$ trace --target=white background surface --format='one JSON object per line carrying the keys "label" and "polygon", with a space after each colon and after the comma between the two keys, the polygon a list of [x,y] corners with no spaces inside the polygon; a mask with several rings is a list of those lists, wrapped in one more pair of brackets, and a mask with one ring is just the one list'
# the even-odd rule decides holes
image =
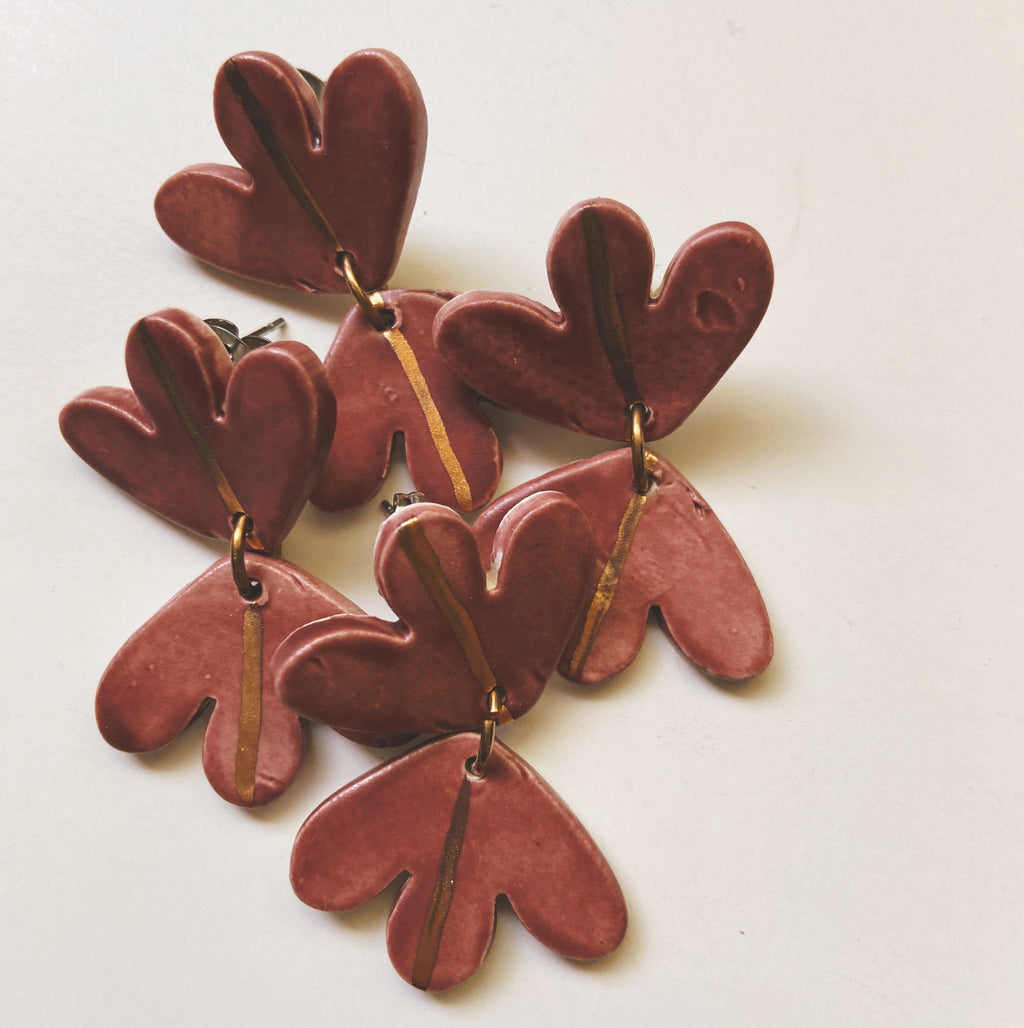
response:
{"label": "white background surface", "polygon": [[[10,1025],[618,1024],[745,1025],[1008,1025],[1021,1023],[1024,724],[1021,673],[1021,319],[1024,18],[1016,0],[933,3],[530,3],[15,3],[5,6],[0,184],[4,215],[3,521],[7,529],[0,712],[1,1020]],[[208,271],[164,239],[150,208],[162,179],[189,163],[227,158],[212,121],[211,86],[220,62],[243,49],[268,49],[324,75],[347,53],[367,45],[395,50],[416,74],[427,103],[430,136],[425,175],[394,286],[514,290],[549,303],[543,255],[556,220],[575,201],[602,194],[630,203],[651,227],[660,272],[685,237],[716,220],[747,220],[765,235],[776,259],[776,295],[750,347],[687,423],[657,448],[694,482],[731,532],[761,585],[774,625],[777,658],[760,680],[730,693],[707,682],[652,628],[640,660],[612,683],[588,690],[554,680],[534,712],[501,735],[546,777],[590,830],[619,876],[632,913],[627,940],[613,957],[583,968],[547,952],[503,909],[491,955],[471,982],[440,998],[418,994],[393,973],[384,948],[385,898],[347,916],[314,912],[292,897],[286,869],[294,831],[317,802],[379,759],[319,729],[300,779],[280,802],[254,813],[231,808],[208,788],[199,761],[202,728],[150,758],[109,750],[94,729],[92,691],[110,657],[133,630],[225,550],[176,529],[129,501],[73,456],[56,431],[59,406],[93,384],[124,384],[123,339],[136,318],[172,304],[253,327],[281,313],[293,336],[324,355],[348,298],[305,298]],[[377,509],[341,518],[305,513],[284,554],[381,614],[370,573]],[[501,413],[508,486],[606,445]],[[400,466],[387,488],[408,487]]]}

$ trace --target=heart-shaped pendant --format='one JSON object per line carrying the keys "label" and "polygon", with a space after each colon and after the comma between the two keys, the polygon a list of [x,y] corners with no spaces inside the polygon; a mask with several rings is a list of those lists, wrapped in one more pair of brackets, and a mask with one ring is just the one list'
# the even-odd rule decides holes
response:
{"label": "heart-shaped pendant", "polygon": [[[272,669],[281,698],[300,714],[337,727],[386,734],[439,732],[478,727],[487,715],[487,694],[497,687],[504,696],[503,720],[521,716],[536,702],[561,653],[583,603],[593,567],[593,548],[586,520],[576,503],[557,493],[537,493],[509,511],[496,532],[490,561],[482,561],[470,528],[450,509],[429,503],[401,508],[384,522],[377,539],[374,565],[380,591],[400,620],[391,623],[367,616],[336,616],[298,629],[277,650]],[[498,564],[493,588],[487,584],[487,564]]]}
{"label": "heart-shaped pendant", "polygon": [[659,296],[651,298],[654,253],[646,226],[632,210],[609,199],[594,199],[573,207],[557,226],[547,257],[549,280],[560,314],[521,296],[484,291],[461,294],[443,308],[435,324],[439,350],[458,375],[475,391],[498,404],[547,422],[606,439],[622,440],[627,406],[642,402],[652,413],[644,429],[647,440],[661,438],[679,425],[717,382],[748,342],[766,310],[772,287],[772,262],[765,242],[752,227],[734,222],[707,227],[684,244],[669,264]]}
{"label": "heart-shaped pendant", "polygon": [[419,88],[404,62],[385,50],[364,50],[351,55],[334,70],[324,88],[322,111],[315,95],[300,73],[281,58],[267,53],[244,53],[229,59],[218,73],[214,91],[215,118],[223,140],[241,167],[201,163],[177,173],[160,188],[155,203],[157,218],[170,239],[196,257],[225,270],[257,280],[311,292],[345,292],[346,285],[339,262],[340,253],[349,253],[366,289],[381,288],[395,268],[411,215],[425,157],[426,114]]}
{"label": "heart-shaped pendant", "polygon": [[64,406],[59,423],[65,439],[81,458],[141,503],[200,534],[230,539],[236,515],[247,512],[255,527],[249,543],[257,550],[275,551],[300,513],[329,449],[334,430],[335,401],[317,356],[299,342],[282,342],[260,347],[234,366],[214,331],[190,313],[169,309],[140,320],[130,332],[125,352],[128,376],[134,391],[111,387],[94,388]]}

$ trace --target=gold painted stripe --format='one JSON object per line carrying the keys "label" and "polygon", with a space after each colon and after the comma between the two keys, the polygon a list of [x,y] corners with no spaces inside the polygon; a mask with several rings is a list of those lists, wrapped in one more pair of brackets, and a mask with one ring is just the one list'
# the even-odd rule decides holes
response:
{"label": "gold painted stripe", "polygon": [[443,929],[453,900],[456,882],[456,873],[463,843],[469,814],[471,784],[468,778],[464,777],[456,798],[449,827],[444,842],[437,876],[415,955],[411,979],[414,986],[422,990],[427,990],[437,961]]}
{"label": "gold painted stripe", "polygon": [[[137,325],[138,336],[151,366],[180,422],[192,444],[202,465],[210,476],[230,517],[244,510],[210,444],[196,420],[170,367],[154,341],[144,321]],[[255,549],[265,549],[254,528],[248,537]]]}
{"label": "gold painted stripe", "polygon": [[238,737],[235,764],[235,785],[238,796],[247,805],[252,803],[255,789],[258,748],[261,727],[263,672],[263,623],[262,608],[256,604],[246,606],[243,619],[243,659],[238,722]]}
{"label": "gold painted stripe", "polygon": [[586,260],[596,325],[601,345],[609,361],[612,371],[626,404],[641,401],[640,391],[634,377],[628,339],[618,296],[614,268],[609,255],[606,237],[596,208],[590,206],[581,211],[580,220],[585,242]]}
{"label": "gold painted stripe", "polygon": [[459,601],[445,575],[435,552],[431,546],[417,518],[412,517],[399,528],[399,540],[403,550],[426,589],[432,600],[449,623],[466,657],[472,671],[486,693],[496,687],[496,680],[485,655],[474,624],[468,612]]}
{"label": "gold painted stripe", "polygon": [[618,527],[615,543],[602,571],[594,596],[588,608],[580,638],[570,661],[569,674],[574,677],[580,674],[593,646],[601,624],[611,605],[619,578],[628,556],[648,496],[634,492],[631,497]]}
{"label": "gold painted stripe", "polygon": [[229,59],[224,66],[225,74],[229,84],[272,162],[294,198],[338,253],[344,249],[326,215],[304,181],[276,130],[271,119],[248,83],[234,59]]}
{"label": "gold painted stripe", "polygon": [[470,511],[473,505],[473,499],[468,481],[452,446],[443,420],[430,392],[413,349],[399,329],[391,328],[383,332],[398,359],[420,405],[436,450],[452,485],[459,508]]}

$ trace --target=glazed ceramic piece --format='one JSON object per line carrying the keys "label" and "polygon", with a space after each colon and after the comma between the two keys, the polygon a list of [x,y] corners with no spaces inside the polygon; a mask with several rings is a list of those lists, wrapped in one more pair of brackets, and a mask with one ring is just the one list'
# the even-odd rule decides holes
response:
{"label": "glazed ceramic piece", "polygon": [[204,738],[203,765],[211,785],[225,800],[248,807],[267,803],[286,789],[298,771],[304,750],[303,727],[299,717],[279,700],[265,671],[276,647],[292,631],[311,620],[360,610],[343,596],[286,561],[251,554],[246,557],[247,572],[263,586],[259,598],[250,602],[239,596],[228,558],[222,559],[172,599],[125,643],[102,676],[96,699],[96,715],[101,734],[113,747],[133,753],[155,751],[177,737],[210,699],[215,704]]}
{"label": "glazed ceramic piece", "polygon": [[355,307],[344,320],[325,361],[326,372],[338,400],[337,427],[331,451],[311,500],[325,511],[340,511],[366,503],[378,490],[387,473],[394,435],[404,435],[406,460],[413,485],[430,500],[463,510],[477,509],[490,498],[501,475],[501,455],[497,438],[477,404],[477,398],[438,356],[432,333],[434,316],[451,294],[398,291],[381,294],[396,323],[382,333],[374,328],[361,308]]}
{"label": "glazed ceramic piece", "polygon": [[417,988],[441,991],[463,982],[482,964],[494,934],[496,896],[505,895],[525,927],[541,942],[568,958],[590,960],[615,950],[626,930],[627,914],[623,896],[611,869],[582,825],[537,773],[503,744],[496,742],[482,780],[467,774],[465,765],[477,752],[479,736],[467,732],[432,742],[360,777],[321,804],[300,828],[292,854],[291,881],[298,898],[320,910],[346,910],[369,901],[404,871],[410,874],[395,902],[387,923],[387,950],[398,973]]}
{"label": "glazed ceramic piece", "polygon": [[593,199],[575,206],[560,222],[550,245],[547,262],[550,285],[560,313],[523,297],[493,292],[471,292],[457,297],[440,312],[435,326],[440,354],[472,389],[496,403],[547,422],[606,439],[624,439],[626,406],[640,400],[653,412],[644,430],[647,440],[661,438],[679,425],[716,383],[749,341],[769,303],[773,278],[771,258],[764,240],[748,225],[727,222],[705,229],[685,243],[669,264],[660,294],[651,299],[654,253],[646,226],[632,210],[610,199]]}
{"label": "glazed ceramic piece", "polygon": [[489,552],[504,515],[536,490],[558,490],[575,500],[585,510],[594,534],[597,553],[589,599],[558,667],[563,675],[579,682],[596,683],[626,668],[637,655],[644,637],[649,609],[656,608],[668,635],[686,656],[709,675],[728,680],[742,680],[761,672],[772,659],[773,641],[765,605],[744,560],[717,517],[687,480],[664,459],[647,452],[647,465],[655,483],[645,496],[633,492],[631,451],[619,449],[568,465],[508,492],[483,511],[472,528],[483,553]]}
{"label": "glazed ceramic piece", "polygon": [[311,292],[345,292],[347,287],[336,257],[342,249],[352,254],[359,282],[366,290],[382,287],[395,268],[410,218],[422,171],[426,142],[426,114],[419,88],[405,64],[386,50],[364,50],[351,55],[334,70],[325,86],[322,111],[312,90],[297,70],[272,53],[243,53],[228,60],[218,74],[214,91],[215,118],[223,140],[241,167],[207,164],[192,166],[168,179],[156,196],[155,209],[161,226],[174,242],[201,260],[248,278]]}
{"label": "glazed ceramic piece", "polygon": [[126,347],[126,366],[133,391],[105,386],[88,391],[66,405],[59,418],[63,436],[82,459],[145,506],[201,534],[230,539],[235,513],[244,510],[255,524],[252,547],[269,552],[277,548],[300,513],[328,451],[334,431],[335,401],[319,359],[297,341],[270,344],[248,355],[235,366],[213,330],[185,311],[169,309],[143,319],[132,328]]}
{"label": "glazed ceramic piece", "polygon": [[[521,716],[536,702],[563,649],[585,597],[593,563],[593,546],[585,517],[574,502],[556,493],[537,493],[510,510],[495,534],[493,556],[484,563],[468,526],[452,510],[426,502],[403,508],[384,521],[377,540],[374,565],[380,591],[400,620],[391,623],[370,616],[333,618],[299,629],[277,650],[271,670],[283,701],[303,715],[342,728],[389,734],[449,731],[480,726],[487,712],[487,693],[497,685],[505,694],[502,720]],[[489,589],[485,568],[499,559],[495,585]]]}

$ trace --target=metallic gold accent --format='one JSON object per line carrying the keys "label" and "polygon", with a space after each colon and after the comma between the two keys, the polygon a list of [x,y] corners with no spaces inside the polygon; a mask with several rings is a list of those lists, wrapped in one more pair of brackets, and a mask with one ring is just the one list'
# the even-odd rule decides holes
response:
{"label": "metallic gold accent", "polygon": [[482,687],[489,693],[497,687],[496,680],[485,655],[474,624],[468,612],[456,596],[444,573],[437,556],[416,517],[411,517],[398,528],[399,542],[410,563],[423,583],[431,599],[449,623],[474,675]]}
{"label": "metallic gold accent", "polygon": [[[618,527],[616,540],[603,569],[594,595],[587,611],[579,640],[569,663],[569,673],[573,678],[580,674],[594,643],[601,624],[611,605],[619,578],[628,556],[647,498],[644,493],[633,492]],[[656,459],[648,453],[646,462],[651,469],[656,465]]]}
{"label": "metallic gold accent", "polygon": [[478,778],[483,778],[486,773],[486,767],[493,748],[495,729],[499,719],[503,713],[507,714],[501,688],[494,688],[488,694],[488,716],[483,723],[477,756],[467,767],[469,773]]}
{"label": "metallic gold accent", "polygon": [[456,873],[468,820],[472,783],[464,776],[456,798],[448,830],[444,842],[433,892],[421,932],[413,964],[411,980],[413,985],[422,990],[427,989],[437,961],[443,929],[453,900],[456,883]]}
{"label": "metallic gold accent", "polygon": [[[150,334],[144,321],[137,325],[138,337],[149,362],[182,426],[193,445],[201,463],[211,478],[229,515],[233,516],[244,508],[235,494],[217,457],[189,408],[171,369]],[[264,546],[253,530],[250,537],[254,548],[263,550]]]}
{"label": "metallic gold accent", "polygon": [[614,268],[610,259],[607,242],[597,209],[591,205],[580,211],[580,221],[585,243],[586,259],[596,326],[601,345],[609,361],[613,375],[627,404],[640,400],[641,396],[632,367],[630,350],[616,284]]}
{"label": "metallic gold accent", "polygon": [[430,392],[413,350],[400,330],[394,326],[382,332],[396,356],[415,394],[427,423],[428,429],[438,455],[451,482],[458,505],[462,510],[470,510],[474,503],[469,483],[451,444],[444,422]]}
{"label": "metallic gold accent", "polygon": [[349,291],[372,325],[379,332],[383,332],[393,324],[393,315],[389,318],[389,312],[379,292],[368,293],[361,284],[356,274],[352,255],[346,251],[341,251],[337,257]]}
{"label": "metallic gold accent", "polygon": [[271,160],[291,194],[338,254],[345,250],[328,219],[299,173],[283,142],[277,133],[269,116],[252,90],[233,57],[224,64],[224,71],[228,82]]}
{"label": "metallic gold accent", "polygon": [[238,513],[235,518],[231,541],[230,554],[232,572],[237,589],[243,598],[249,600],[254,600],[261,594],[262,586],[258,581],[250,577],[245,565],[245,541],[252,528],[252,521],[245,513]]}
{"label": "metallic gold accent", "polygon": [[643,422],[650,416],[650,411],[643,403],[635,402],[627,407],[627,413],[630,423],[630,439],[633,473],[633,488],[635,493],[646,494],[649,490],[653,480],[646,466],[646,457]]}
{"label": "metallic gold accent", "polygon": [[254,603],[246,607],[243,618],[243,656],[238,723],[238,736],[235,763],[235,786],[237,794],[244,804],[249,805],[253,802],[255,788],[259,738],[261,729],[263,669],[263,623],[262,608]]}

